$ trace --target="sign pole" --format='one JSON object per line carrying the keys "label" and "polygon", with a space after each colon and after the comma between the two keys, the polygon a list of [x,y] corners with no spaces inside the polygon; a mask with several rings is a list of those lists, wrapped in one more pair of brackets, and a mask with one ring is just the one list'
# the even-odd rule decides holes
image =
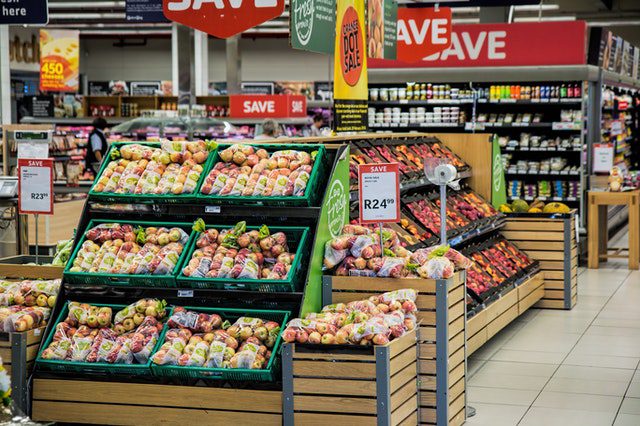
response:
{"label": "sign pole", "polygon": [[381,252],[381,256],[384,257],[384,250],[383,231],[383,223],[381,222],[379,222],[379,226],[380,242]]}
{"label": "sign pole", "polygon": [[441,207],[440,205],[441,225],[441,245],[447,245],[447,233],[446,218],[447,220],[446,213],[446,185],[440,185],[440,201]]}
{"label": "sign pole", "polygon": [[35,262],[37,266],[39,263],[39,241],[38,226],[39,214],[35,214],[35,248],[36,246],[35,253]]}

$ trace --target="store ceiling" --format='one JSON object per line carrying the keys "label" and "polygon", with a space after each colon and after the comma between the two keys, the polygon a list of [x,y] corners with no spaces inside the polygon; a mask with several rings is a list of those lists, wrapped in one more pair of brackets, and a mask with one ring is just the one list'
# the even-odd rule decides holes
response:
{"label": "store ceiling", "polygon": [[[590,25],[611,27],[615,33],[636,45],[640,46],[640,0],[545,0],[542,5],[515,6],[513,17],[516,22],[536,21],[540,18],[544,20],[568,20],[579,19],[586,20]],[[67,0],[49,0],[50,18],[50,26],[55,27],[80,29],[83,36],[122,37],[146,35],[147,36],[170,36],[170,24],[151,24],[127,23],[125,16],[125,0],[97,0],[93,1]],[[288,1],[287,8],[283,15],[245,33],[245,36],[253,37],[262,36],[283,37],[288,35]],[[454,9],[454,23],[479,23],[479,7],[460,7]],[[401,3],[421,3],[421,0],[400,0]],[[612,4],[611,11],[606,5]]]}

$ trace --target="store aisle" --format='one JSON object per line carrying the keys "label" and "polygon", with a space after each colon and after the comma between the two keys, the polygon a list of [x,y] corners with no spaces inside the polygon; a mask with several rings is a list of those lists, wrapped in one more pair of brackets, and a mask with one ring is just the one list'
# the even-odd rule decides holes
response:
{"label": "store aisle", "polygon": [[546,426],[579,424],[583,426],[595,425],[600,426],[610,425],[623,426],[640,425],[640,308],[640,271],[628,272],[626,262],[605,264],[600,270],[579,269],[579,302],[572,311],[532,310],[506,328],[472,356],[469,361],[468,403],[477,409],[477,415],[468,420],[468,425],[507,425]]}

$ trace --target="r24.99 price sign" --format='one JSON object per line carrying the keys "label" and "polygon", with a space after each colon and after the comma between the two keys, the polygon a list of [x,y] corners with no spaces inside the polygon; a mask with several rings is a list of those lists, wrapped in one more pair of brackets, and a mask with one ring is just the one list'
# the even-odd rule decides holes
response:
{"label": "r24.99 price sign", "polygon": [[20,214],[53,214],[53,159],[18,159],[18,208]]}
{"label": "r24.99 price sign", "polygon": [[374,164],[358,165],[359,197],[360,219],[361,224],[382,223],[394,223],[400,221],[400,202],[399,179],[399,169],[397,163],[390,163],[386,164]]}

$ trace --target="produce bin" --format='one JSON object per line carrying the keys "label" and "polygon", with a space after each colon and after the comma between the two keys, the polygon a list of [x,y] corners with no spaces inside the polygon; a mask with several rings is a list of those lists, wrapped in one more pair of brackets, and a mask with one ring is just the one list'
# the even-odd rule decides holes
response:
{"label": "produce bin", "polygon": [[[36,360],[36,370],[49,371],[59,373],[82,374],[89,374],[107,376],[120,376],[124,375],[133,376],[151,376],[151,356],[146,364],[113,364],[101,362],[92,363],[86,362],[75,362],[63,360],[51,360],[42,358],[42,353],[52,342],[57,324],[64,321],[68,313],[68,305],[65,303],[53,327],[50,328],[50,334],[46,336],[45,342],[41,347]],[[124,309],[127,305],[109,305],[105,304],[91,303],[92,306],[102,307],[107,306],[112,308],[114,317],[118,310]],[[161,344],[161,338],[159,337],[153,349],[152,354],[158,350]],[[165,307],[166,317],[171,316],[172,308]],[[160,336],[164,334],[160,332]]]}
{"label": "produce bin", "polygon": [[[249,381],[275,381],[279,363],[278,355],[282,340],[280,333],[272,350],[272,355],[266,368],[261,370],[251,369],[214,368],[202,367],[151,364],[151,370],[154,375],[161,377],[173,377],[183,379],[224,380]],[[246,316],[279,322],[282,331],[288,320],[290,313],[286,311],[268,310],[252,310],[225,308],[184,307],[185,309],[197,312],[220,315],[223,320],[227,320],[232,323],[240,317]],[[159,339],[159,344],[154,351],[154,354],[163,343],[168,328],[166,325]]]}
{"label": "produce bin", "polygon": [[327,424],[360,424],[397,425],[418,423],[418,372],[417,361],[418,349],[415,330],[383,346],[358,346],[285,344],[283,348],[283,405],[284,425]]}
{"label": "produce bin", "polygon": [[[0,277],[8,279],[58,279],[63,277],[64,266],[47,266],[40,264],[35,264],[36,257],[28,255],[17,255],[0,259]],[[38,261],[42,263],[49,263],[53,260],[53,256],[38,256]]]}
{"label": "produce bin", "polygon": [[[314,206],[319,198],[323,193],[320,187],[321,182],[320,175],[327,156],[325,145],[305,144],[257,144],[257,148],[264,149],[270,154],[276,151],[285,150],[295,150],[309,152],[317,151],[317,153],[309,179],[303,196],[223,196],[215,194],[205,194],[200,191],[200,186],[198,189],[197,197],[201,202],[209,204],[213,202],[217,204],[252,204],[272,206],[303,206],[307,207]],[[220,160],[219,153],[232,145],[221,144],[213,154],[212,160],[203,174],[205,174],[205,178]]]}
{"label": "produce bin", "polygon": [[540,269],[544,272],[545,292],[543,299],[534,306],[541,308],[560,309],[572,309],[577,303],[578,288],[577,284],[578,254],[576,236],[576,211],[574,210],[567,214],[525,213],[517,213],[509,214],[506,225],[502,234],[533,259],[538,260],[540,264]]}
{"label": "produce bin", "polygon": [[[90,221],[81,238],[74,250],[68,262],[64,272],[64,279],[66,283],[74,284],[93,285],[132,286],[155,287],[176,287],[176,282],[175,278],[178,273],[181,264],[195,233],[192,229],[193,224],[189,223],[167,223],[135,221],[125,221],[119,222],[112,220],[95,219]],[[71,272],[70,270],[77,255],[82,245],[86,240],[86,231],[100,224],[116,222],[122,224],[129,224],[134,226],[149,227],[165,227],[170,228],[175,227],[183,229],[186,233],[190,235],[189,240],[185,244],[183,250],[171,275],[145,275],[123,274],[100,273],[80,272]]]}
{"label": "produce bin", "polygon": [[161,148],[161,143],[157,142],[143,142],[113,142],[105,156],[105,161],[103,161],[94,183],[91,188],[88,194],[89,201],[95,201],[115,203],[147,204],[162,203],[183,203],[195,201],[198,192],[203,181],[211,167],[211,162],[213,161],[215,150],[210,151],[206,161],[202,164],[203,170],[192,193],[184,194],[127,194],[111,193],[95,192],[94,189],[99,179],[111,160],[111,153],[125,145],[135,144],[157,148]]}
{"label": "produce bin", "polygon": [[[287,278],[283,280],[249,279],[214,278],[200,277],[189,277],[184,275],[182,271],[188,264],[197,248],[196,244],[201,232],[197,233],[192,237],[187,250],[187,254],[181,261],[177,282],[179,287],[195,288],[237,289],[271,292],[295,291],[297,283],[304,279],[305,270],[302,266],[302,259],[309,256],[309,228],[303,227],[291,227],[282,226],[278,227],[269,227],[270,233],[284,232],[287,237],[287,243],[291,251],[296,254]],[[208,225],[205,229],[228,229],[233,227],[228,225]],[[259,230],[261,227],[247,226],[247,230]]]}
{"label": "produce bin", "polygon": [[417,340],[419,349],[418,360],[418,367],[420,398],[420,414],[418,424],[439,424],[460,425],[465,422],[466,393],[465,389],[466,359],[465,341],[466,337],[466,272],[460,271],[448,280],[375,278],[342,276],[323,276],[323,304],[346,302],[363,299],[385,292],[408,288],[415,289],[418,293],[416,303],[418,310],[416,314],[419,325]]}

